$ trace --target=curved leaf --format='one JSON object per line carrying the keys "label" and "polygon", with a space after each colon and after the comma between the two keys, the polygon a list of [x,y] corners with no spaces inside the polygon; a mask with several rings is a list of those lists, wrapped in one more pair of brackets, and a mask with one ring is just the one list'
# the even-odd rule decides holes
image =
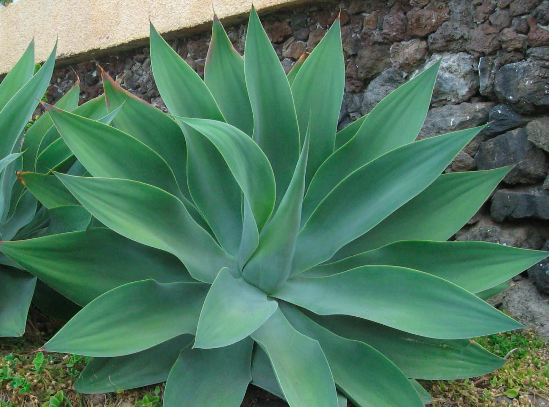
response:
{"label": "curved leaf", "polygon": [[429,106],[440,62],[437,63],[384,98],[370,113],[364,121],[352,139],[330,156],[320,168],[310,184],[309,200],[308,204],[314,209],[333,188],[350,174],[367,163],[390,151],[414,141],[423,125]]}
{"label": "curved leaf", "polygon": [[144,351],[126,356],[107,358],[92,358],[88,363],[74,384],[74,388],[80,393],[89,394],[106,393],[146,386],[166,381],[169,373],[179,356],[180,351],[191,343],[194,338],[190,335],[180,335]]}
{"label": "curved leaf", "polygon": [[277,302],[268,298],[265,293],[247,283],[241,278],[234,278],[228,269],[224,268],[218,274],[206,297],[199,319],[194,347],[206,349],[225,347],[233,344],[247,337],[264,323],[278,308]]}
{"label": "curved leaf", "polygon": [[299,156],[300,139],[296,113],[289,84],[279,60],[263,28],[254,8],[252,6],[246,39],[244,64],[246,83],[254,117],[254,127],[253,138],[265,153],[271,163],[276,181],[277,203],[279,203],[291,181],[292,175]]}
{"label": "curved leaf", "polygon": [[251,380],[250,366],[253,342],[250,338],[230,346],[217,349],[209,349],[205,350],[188,347],[182,350],[178,359],[169,374],[164,395],[164,407],[190,406],[211,407],[239,407],[243,401],[246,390]]}
{"label": "curved leaf", "polygon": [[150,279],[127,284],[114,289],[100,296],[91,302],[74,317],[51,339],[44,346],[45,350],[52,352],[74,353],[87,356],[110,357],[127,355],[145,350],[182,334],[194,334],[200,312],[208,286],[201,283],[176,283],[162,284]]}
{"label": "curved leaf", "polygon": [[[23,143],[23,171],[35,171],[35,164],[39,149],[42,142],[47,133],[52,128],[53,123],[49,114],[42,114],[27,131]],[[70,111],[77,108],[80,94],[79,80],[77,82],[55,105],[55,107],[65,110]]]}
{"label": "curved leaf", "polygon": [[244,133],[231,125],[218,121],[199,119],[190,119],[176,118],[180,121],[191,127],[209,140],[218,149],[249,203],[260,232],[273,211],[276,194],[274,175],[268,159],[256,143]]}
{"label": "curved leaf", "polygon": [[29,172],[20,172],[17,175],[22,184],[48,209],[52,209],[59,206],[75,205],[79,205],[79,202],[55,176]]}
{"label": "curved leaf", "polygon": [[128,238],[143,244],[172,253],[181,260],[193,278],[206,282],[213,282],[218,269],[233,265],[236,261],[219,247],[210,235],[193,220],[180,200],[164,191],[153,186],[134,181],[118,179],[75,177],[58,174],[56,175],[89,212],[106,226]]}
{"label": "curved leaf", "polygon": [[70,149],[89,172],[95,177],[107,177],[129,179],[152,185],[164,190],[176,196],[181,196],[174,174],[164,159],[140,141],[125,133],[110,126],[66,112],[53,108],[49,113],[57,129]]}
{"label": "curved leaf", "polygon": [[293,407],[338,407],[338,401],[331,371],[325,356],[318,342],[303,335],[294,329],[286,319],[280,310],[277,310],[266,323],[251,336],[263,349],[267,353],[281,389],[288,403]]}
{"label": "curved leaf", "polygon": [[[480,128],[476,128],[427,139],[398,148],[365,165],[347,177],[324,199],[306,221],[298,239],[293,268],[293,273],[306,270],[330,258],[344,245],[364,234],[431,184],[446,167],[453,158],[478,132]],[[305,216],[307,199],[311,193],[310,186],[303,204],[304,217]]]}
{"label": "curved leaf", "polygon": [[257,249],[252,256],[243,271],[243,276],[246,280],[255,285],[265,292],[270,293],[276,291],[280,285],[286,281],[290,273],[295,247],[300,226],[302,204],[305,188],[305,180],[309,149],[310,133],[307,133],[306,140],[290,184],[274,216],[261,235]]}
{"label": "curved leaf", "polygon": [[279,385],[268,356],[262,349],[260,346],[256,345],[254,349],[252,361],[252,384],[263,389],[276,396],[282,399],[285,399],[284,395]]}
{"label": "curved leaf", "polygon": [[65,296],[80,305],[85,305],[97,297],[114,288],[127,283],[152,278],[161,283],[184,282],[193,281],[179,260],[174,256],[163,251],[145,246],[125,238],[107,228],[98,228],[80,232],[67,233],[14,242],[3,242],[0,246],[1,251]]}
{"label": "curved leaf", "polygon": [[163,112],[123,89],[106,73],[102,71],[102,78],[105,91],[107,108],[110,112],[122,106],[112,121],[112,125],[118,129],[132,136],[146,145],[162,157],[173,171],[180,189],[190,199],[187,187],[186,164],[186,152],[185,139],[182,131],[175,121]]}
{"label": "curved leaf", "polygon": [[0,337],[17,337],[22,336],[25,330],[27,315],[33,294],[37,278],[24,271],[9,267],[4,266],[0,266]]}
{"label": "curved leaf", "polygon": [[367,407],[422,407],[423,405],[415,390],[406,377],[393,363],[375,349],[364,343],[344,338],[335,334],[315,323],[294,307],[282,303],[281,310],[294,328],[303,334],[317,340],[326,356],[338,388],[356,405]]}
{"label": "curved leaf", "polygon": [[358,119],[348,125],[341,130],[336,134],[335,148],[338,149],[356,135],[357,132],[368,115],[364,115]]}
{"label": "curved leaf", "polygon": [[2,136],[0,139],[0,157],[4,157],[13,152],[19,138],[28,120],[34,111],[47,88],[53,71],[55,61],[56,45],[49,57],[37,73],[8,101],[0,112],[0,133]]}
{"label": "curved leaf", "polygon": [[418,271],[394,266],[364,266],[352,270],[327,277],[311,278],[295,278],[290,280],[273,296],[310,310],[317,314],[324,315],[341,314],[355,316],[383,324],[396,329],[422,336],[440,339],[461,339],[491,334],[521,328],[520,324],[463,289],[440,278]]}
{"label": "curved leaf", "polygon": [[29,45],[14,67],[11,69],[0,83],[0,112],[9,101],[33,76],[34,72],[34,39]]}
{"label": "curved leaf", "polygon": [[366,265],[387,265],[403,267],[422,271],[436,276],[451,282],[463,288],[472,293],[478,293],[508,280],[528,268],[547,257],[549,253],[510,247],[484,242],[442,242],[420,241],[403,241],[391,244],[378,249],[363,253],[332,263],[318,266],[310,270],[309,276],[331,275]]}
{"label": "curved leaf", "polygon": [[246,86],[244,72],[244,60],[233,47],[223,27],[215,15],[212,30],[212,36],[209,48],[204,71],[204,81],[214,97],[228,123],[238,128],[245,133],[251,136],[253,132],[253,116]]}
{"label": "curved leaf", "polygon": [[440,176],[427,188],[377,225],[367,233],[346,245],[336,253],[332,261],[338,260],[398,241],[405,240],[446,240],[458,231],[478,210],[494,189],[509,171],[509,167],[486,171],[480,171],[444,174]]}
{"label": "curved leaf", "polygon": [[293,82],[291,88],[297,114],[299,128],[302,135],[310,130],[310,149],[307,167],[307,185],[320,166],[334,151],[336,131],[343,97],[345,81],[345,66],[344,62],[339,19],[337,19],[327,33],[304,62]]}
{"label": "curved leaf", "polygon": [[407,377],[419,379],[446,380],[461,379],[480,376],[500,368],[506,361],[490,353],[471,340],[453,340],[445,341],[418,336],[401,331],[370,321],[354,317],[340,315],[334,316],[320,316],[304,310],[307,316],[338,335],[369,344],[396,364]]}
{"label": "curved leaf", "polygon": [[291,86],[296,78],[297,74],[310,54],[311,53],[304,52],[295,63],[287,74],[287,78],[290,85]]}

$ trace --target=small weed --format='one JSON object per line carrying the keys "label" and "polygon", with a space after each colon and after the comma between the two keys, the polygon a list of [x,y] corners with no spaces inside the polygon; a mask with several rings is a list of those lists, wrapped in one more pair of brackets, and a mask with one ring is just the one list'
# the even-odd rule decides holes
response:
{"label": "small weed", "polygon": [[161,407],[162,405],[160,399],[160,387],[157,386],[151,394],[148,394],[144,396],[141,400],[137,401],[136,406],[137,407]]}

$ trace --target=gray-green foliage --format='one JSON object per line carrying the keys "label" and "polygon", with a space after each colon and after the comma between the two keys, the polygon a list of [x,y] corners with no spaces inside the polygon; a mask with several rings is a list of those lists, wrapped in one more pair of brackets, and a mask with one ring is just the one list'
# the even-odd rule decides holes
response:
{"label": "gray-green foliage", "polygon": [[[105,74],[103,78],[109,111],[118,111],[110,126],[53,108],[49,113],[63,140],[90,176],[23,174],[24,183],[48,206],[57,207],[60,197],[94,216],[97,228],[4,244],[1,250],[83,308],[46,346],[46,350],[95,356],[74,386],[86,393],[101,393],[167,381],[164,406],[239,406],[250,383],[286,399],[292,407],[336,407],[348,399],[357,406],[422,406],[427,396],[414,379],[455,379],[481,375],[499,367],[505,362],[468,339],[521,327],[477,296],[547,256],[543,253],[482,243],[431,241],[447,239],[473,215],[509,169],[471,173],[440,175],[454,157],[481,129],[475,128],[414,142],[427,113],[438,67],[433,66],[382,100],[364,120],[337,135],[336,130],[344,83],[344,64],[338,20],[318,46],[287,78],[254,10],[251,12],[244,59],[235,52],[219,21],[215,21],[204,82],[169,46],[151,26],[151,60],[156,83],[170,113],[170,117],[125,92]],[[455,192],[457,186],[466,185],[463,198]]]}

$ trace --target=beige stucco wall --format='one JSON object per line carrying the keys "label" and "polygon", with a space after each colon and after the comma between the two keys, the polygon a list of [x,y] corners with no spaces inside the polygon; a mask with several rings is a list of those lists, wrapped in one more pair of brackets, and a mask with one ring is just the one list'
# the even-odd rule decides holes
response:
{"label": "beige stucco wall", "polygon": [[[35,38],[37,61],[44,61],[59,37],[57,58],[68,60],[97,51],[121,48],[130,44],[144,43],[149,35],[149,20],[162,33],[178,33],[210,23],[213,15],[212,2],[218,16],[222,19],[228,17],[242,16],[248,13],[251,7],[252,0],[23,0],[0,9],[0,75],[11,69],[33,38]],[[289,3],[295,3],[297,0],[253,0],[254,5],[259,11],[279,7]]]}

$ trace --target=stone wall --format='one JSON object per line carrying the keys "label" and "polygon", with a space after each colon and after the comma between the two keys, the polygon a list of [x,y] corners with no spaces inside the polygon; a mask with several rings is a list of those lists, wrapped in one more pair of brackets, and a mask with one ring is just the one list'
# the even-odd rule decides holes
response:
{"label": "stone wall", "polygon": [[[340,118],[340,129],[367,113],[387,94],[440,58],[442,62],[429,111],[420,139],[491,122],[488,127],[461,152],[448,168],[446,172],[490,169],[508,165],[516,165],[494,194],[475,217],[454,238],[458,240],[481,240],[532,249],[549,249],[549,93],[549,0],[345,0],[341,2],[317,2],[261,16],[284,67],[288,70],[302,53],[313,49],[340,11],[346,63],[346,92]],[[163,109],[163,105],[152,78],[148,48],[139,49],[96,59],[112,75],[122,79],[123,85],[137,95]],[[48,96],[54,101],[71,87],[75,79],[73,68],[82,80],[82,101],[92,98],[103,92],[96,61],[57,69]],[[173,41],[173,47],[198,73],[202,75],[210,34],[205,32]],[[529,271],[531,279],[517,282],[517,287],[535,282],[542,291],[549,292],[549,262],[543,262]],[[243,52],[246,25],[227,26],[229,35],[238,51]],[[549,323],[546,310],[544,326],[549,337]],[[513,309],[512,300],[502,298],[504,305]],[[539,301],[548,301],[533,290]]]}

